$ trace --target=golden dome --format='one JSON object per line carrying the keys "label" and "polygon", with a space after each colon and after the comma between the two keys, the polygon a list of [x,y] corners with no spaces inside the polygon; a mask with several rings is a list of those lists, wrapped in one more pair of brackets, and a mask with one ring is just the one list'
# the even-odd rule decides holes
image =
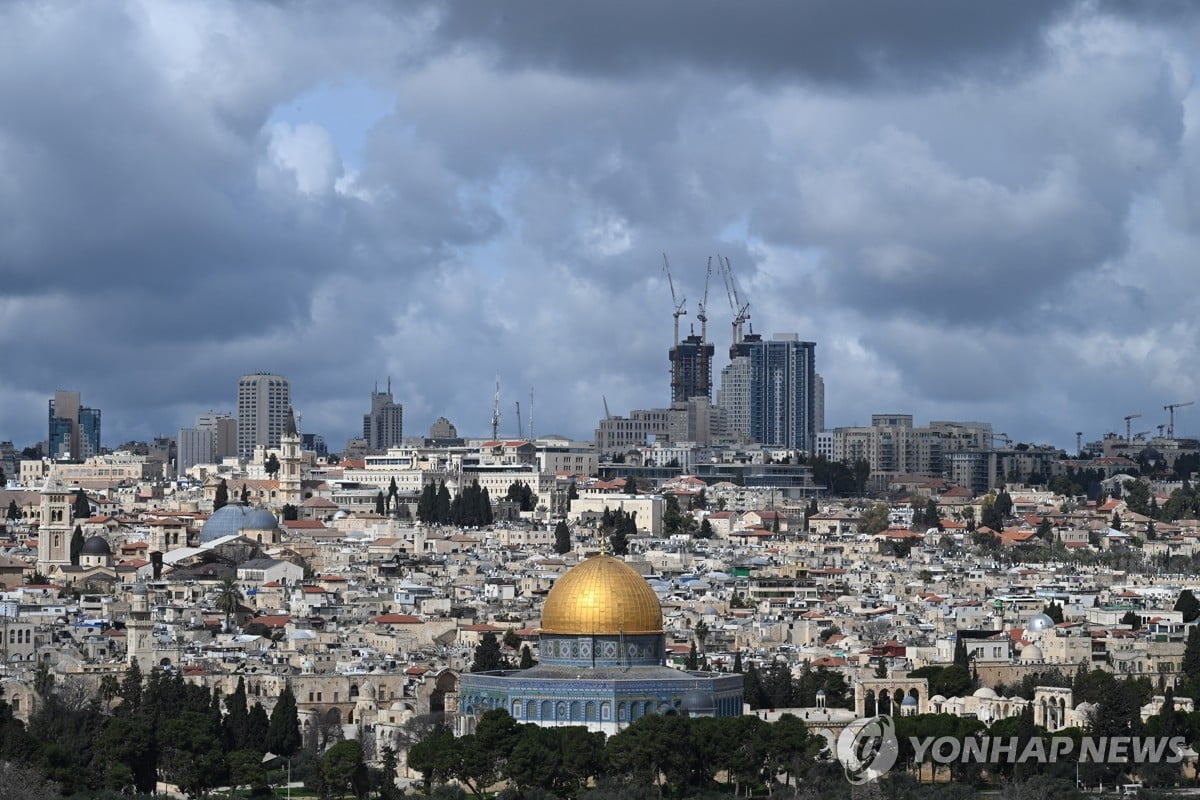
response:
{"label": "golden dome", "polygon": [[659,600],[645,579],[620,559],[605,554],[589,558],[569,570],[556,580],[548,595],[543,611],[541,632],[551,634],[641,634],[662,632],[662,616]]}

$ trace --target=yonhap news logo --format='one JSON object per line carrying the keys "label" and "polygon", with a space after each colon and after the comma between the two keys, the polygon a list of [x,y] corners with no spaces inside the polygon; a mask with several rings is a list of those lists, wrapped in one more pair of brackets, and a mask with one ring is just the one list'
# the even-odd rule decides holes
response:
{"label": "yonhap news logo", "polygon": [[[1034,737],[1022,740],[1015,737],[942,737],[908,737],[913,764],[932,764],[943,766],[954,764],[1051,763],[1059,761],[1111,764],[1181,763],[1188,744],[1184,737],[1137,737],[1129,736],[1072,738],[1064,736]],[[841,732],[836,744],[836,757],[844,767],[847,781],[858,786],[876,780],[895,766],[900,749],[893,719],[887,715],[855,720]]]}
{"label": "yonhap news logo", "polygon": [[853,721],[840,733],[836,745],[836,757],[843,765],[847,779],[851,784],[860,785],[876,780],[894,766],[899,754],[899,746],[893,719],[889,716],[877,716]]}

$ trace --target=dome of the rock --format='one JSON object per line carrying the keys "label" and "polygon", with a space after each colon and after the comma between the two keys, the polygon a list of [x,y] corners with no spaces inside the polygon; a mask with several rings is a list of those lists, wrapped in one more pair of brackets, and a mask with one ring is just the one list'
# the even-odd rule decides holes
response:
{"label": "dome of the rock", "polygon": [[557,579],[547,597],[543,610],[541,630],[543,634],[634,634],[661,633],[663,629],[661,608],[658,598],[645,579],[626,563],[612,556],[601,555],[589,558],[569,570]]}

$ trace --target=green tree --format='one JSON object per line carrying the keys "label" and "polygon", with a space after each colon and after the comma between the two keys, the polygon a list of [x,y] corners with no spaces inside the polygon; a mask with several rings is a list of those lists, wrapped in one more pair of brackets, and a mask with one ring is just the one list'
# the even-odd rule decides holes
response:
{"label": "green tree", "polygon": [[681,512],[677,496],[674,494],[667,494],[664,502],[663,521],[664,533],[669,536],[680,532],[684,526],[683,515]]}
{"label": "green tree", "polygon": [[215,512],[227,505],[229,502],[229,491],[226,479],[222,478],[217,486],[213,504],[213,511]]}
{"label": "green tree", "polygon": [[367,775],[361,743],[354,739],[346,739],[337,743],[326,752],[322,759],[322,774],[328,788],[338,791],[338,797],[344,797],[347,790],[351,791],[357,799],[365,797],[367,786]]}
{"label": "green tree", "polygon": [[374,507],[375,513],[382,516],[386,514],[386,504],[385,495],[381,489],[376,495]]}
{"label": "green tree", "polygon": [[554,548],[555,552],[561,555],[569,552],[572,548],[570,530],[564,520],[559,520],[555,527],[555,543]]}
{"label": "green tree", "polygon": [[273,451],[264,462],[263,468],[265,473],[272,479],[276,477],[280,471],[281,465],[277,456]]}
{"label": "green tree", "polygon": [[10,521],[15,521],[21,518],[21,513],[14,499],[11,499],[6,512],[6,519]]}
{"label": "green tree", "polygon": [[470,672],[485,672],[506,669],[508,665],[501,652],[500,645],[495,633],[489,631],[482,634],[479,641],[474,650],[474,658]]}
{"label": "green tree", "polygon": [[871,535],[877,534],[887,529],[889,524],[890,508],[886,503],[875,503],[863,514],[860,525],[861,532]]}
{"label": "green tree", "polygon": [[1132,610],[1128,610],[1119,621],[1120,624],[1125,625],[1129,625],[1135,631],[1141,628],[1142,622],[1141,616],[1136,612]]}
{"label": "green tree", "polygon": [[407,762],[409,767],[421,773],[424,784],[425,794],[428,795],[434,784],[440,784],[446,781],[455,768],[457,757],[454,733],[446,725],[437,725],[427,733],[409,749]]}
{"label": "green tree", "polygon": [[1043,613],[1049,617],[1057,624],[1063,623],[1065,619],[1062,605],[1052,601],[1043,608]]}
{"label": "green tree", "polygon": [[443,480],[438,487],[435,499],[435,522],[440,525],[449,524],[451,520],[451,498],[448,489]]}
{"label": "green tree", "polygon": [[1200,683],[1200,625],[1193,625],[1189,627],[1180,669],[1193,685]]}
{"label": "green tree", "polygon": [[702,521],[696,534],[696,538],[707,540],[713,538],[714,532],[711,524],[707,517]]}
{"label": "green tree", "polygon": [[624,494],[635,495],[639,493],[639,489],[637,479],[632,473],[625,476],[624,490]]}
{"label": "green tree", "polygon": [[1122,484],[1122,498],[1130,511],[1144,516],[1150,514],[1150,492],[1148,484],[1139,479],[1129,479]]}
{"label": "green tree", "polygon": [[84,545],[84,536],[80,526],[76,525],[74,529],[70,543],[70,564],[78,566],[80,562],[81,551]]}
{"label": "green tree", "polygon": [[519,669],[528,669],[536,665],[537,662],[533,659],[531,651],[528,645],[526,644],[520,648],[520,656]]}
{"label": "green tree", "polygon": [[1173,608],[1176,611],[1181,612],[1183,623],[1190,623],[1200,618],[1200,600],[1198,600],[1190,589],[1185,588],[1181,591]]}
{"label": "green tree", "polygon": [[767,735],[766,755],[771,774],[785,774],[785,785],[790,786],[811,767],[816,756],[822,748],[821,740],[809,733],[804,721],[789,713],[783,714],[771,727]]}
{"label": "green tree", "polygon": [[240,496],[240,500],[239,500],[242,505],[248,505],[250,501],[251,495],[247,484],[243,484],[242,490]]}
{"label": "green tree", "polygon": [[89,501],[86,494],[82,488],[76,490],[74,497],[73,519],[88,518],[91,516],[91,509]]}
{"label": "green tree", "polygon": [[243,597],[235,576],[230,576],[223,579],[219,585],[216,606],[225,616],[225,630],[232,630],[231,618],[240,608]]}
{"label": "green tree", "polygon": [[266,741],[266,747],[268,751],[284,757],[292,756],[300,747],[302,743],[296,699],[290,685],[285,685],[271,713]]}

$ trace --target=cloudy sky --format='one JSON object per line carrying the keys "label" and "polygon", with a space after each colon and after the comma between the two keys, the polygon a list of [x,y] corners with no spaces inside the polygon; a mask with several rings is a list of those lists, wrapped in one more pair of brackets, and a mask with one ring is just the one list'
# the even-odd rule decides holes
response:
{"label": "cloudy sky", "polygon": [[[55,389],[75,389],[103,413],[104,445],[174,433],[202,411],[233,409],[237,376],[259,370],[288,375],[304,429],[322,433],[336,450],[360,429],[373,384],[391,379],[411,434],[445,414],[467,436],[488,432],[496,375],[501,379],[503,431],[516,433],[513,403],[535,392],[534,429],[590,438],[605,398],[615,414],[666,402],[672,303],[660,264],[666,251],[693,326],[708,256],[729,257],[759,333],[794,332],[817,343],[818,370],[826,377],[828,426],[866,423],[871,412],[898,411],[929,419],[986,420],[1016,439],[1073,446],[1076,429],[1095,439],[1136,412],[1135,432],[1167,421],[1163,404],[1199,399],[1197,286],[1200,275],[1200,104],[1195,83],[1198,18],[1188,3],[1009,3],[822,1],[591,3],[39,2],[0,4],[0,437],[24,446],[46,437],[46,402]],[[732,314],[717,276],[709,286],[710,333],[723,366]],[[1178,431],[1200,435],[1200,406],[1179,411]]]}

